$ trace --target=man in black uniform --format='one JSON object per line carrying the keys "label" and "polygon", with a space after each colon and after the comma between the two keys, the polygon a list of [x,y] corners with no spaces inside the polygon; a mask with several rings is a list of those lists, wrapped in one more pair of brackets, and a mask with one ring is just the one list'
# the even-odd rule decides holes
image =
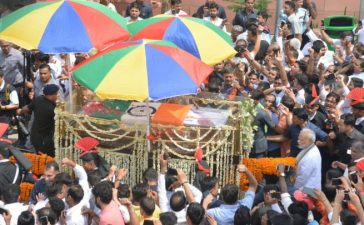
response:
{"label": "man in black uniform", "polygon": [[9,154],[10,154],[8,149],[4,143],[0,143],[0,189],[10,184],[20,184],[21,178],[21,172],[18,165],[16,164],[11,163],[8,158],[9,158]]}
{"label": "man in black uniform", "polygon": [[54,84],[50,84],[44,87],[43,92],[44,96],[39,96],[34,99],[29,105],[25,106],[17,111],[18,114],[22,114],[27,113],[34,112],[34,122],[30,134],[30,140],[34,147],[37,152],[41,152],[53,157],[55,156],[55,151],[53,137],[54,136],[55,124],[54,116],[55,116],[54,110],[56,106],[56,103],[58,96],[59,87]]}

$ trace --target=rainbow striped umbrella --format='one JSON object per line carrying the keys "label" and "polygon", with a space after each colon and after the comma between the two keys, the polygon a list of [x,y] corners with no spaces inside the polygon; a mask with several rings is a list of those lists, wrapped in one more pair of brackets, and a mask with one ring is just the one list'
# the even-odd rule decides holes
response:
{"label": "rainbow striped umbrella", "polygon": [[235,55],[236,52],[232,46],[232,42],[230,36],[212,23],[198,18],[188,17],[179,17],[167,15],[161,15],[150,18],[128,25],[128,29],[132,35],[132,40],[136,40],[146,38],[146,39],[165,40],[173,42],[174,44],[192,54],[207,64],[212,65],[216,64]]}
{"label": "rainbow striped umbrella", "polygon": [[78,0],[63,0],[61,1],[52,1],[32,4],[22,8],[8,15],[0,20],[0,38],[16,44],[27,49],[38,49],[46,53],[60,53],[87,52],[94,48],[100,50],[118,41],[123,41],[128,40],[130,35],[126,28],[126,19],[104,6],[100,4],[93,2]]}
{"label": "rainbow striped umbrella", "polygon": [[143,40],[138,41],[119,43],[95,55],[74,68],[73,73],[73,77],[75,81],[95,92],[100,98],[105,99],[135,100],[139,101],[158,100],[171,97],[197,93],[199,86],[212,71],[211,67],[205,64],[187,52],[176,47],[173,43],[165,41]]}

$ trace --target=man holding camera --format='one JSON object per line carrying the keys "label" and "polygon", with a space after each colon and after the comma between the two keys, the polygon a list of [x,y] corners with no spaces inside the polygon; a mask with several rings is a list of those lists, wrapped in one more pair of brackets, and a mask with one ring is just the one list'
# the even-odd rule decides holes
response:
{"label": "man holding camera", "polygon": [[0,69],[0,122],[3,123],[9,123],[12,118],[15,114],[15,110],[19,107],[19,100],[18,95],[14,87],[11,85],[5,82],[4,78],[4,74],[3,70]]}

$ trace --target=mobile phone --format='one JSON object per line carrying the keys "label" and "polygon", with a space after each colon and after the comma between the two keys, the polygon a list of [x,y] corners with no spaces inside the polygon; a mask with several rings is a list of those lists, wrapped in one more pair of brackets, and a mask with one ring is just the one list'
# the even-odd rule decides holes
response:
{"label": "mobile phone", "polygon": [[272,198],[280,199],[281,197],[281,193],[279,192],[275,192],[271,193],[271,195]]}
{"label": "mobile phone", "polygon": [[292,167],[290,166],[285,166],[285,170],[284,168],[285,173],[287,173],[291,171],[292,169]]}
{"label": "mobile phone", "polygon": [[47,225],[48,223],[48,217],[47,216],[43,216],[39,218],[39,221],[41,225]]}
{"label": "mobile phone", "polygon": [[330,74],[324,78],[327,80],[335,80],[335,74],[331,73],[333,74]]}
{"label": "mobile phone", "polygon": [[358,181],[358,177],[356,171],[352,171],[351,173],[350,171],[349,177],[352,182],[357,183]]}
{"label": "mobile phone", "polygon": [[8,214],[8,211],[6,209],[2,208],[0,208],[0,215],[4,214],[4,213]]}
{"label": "mobile phone", "polygon": [[317,196],[315,194],[313,189],[311,188],[305,187],[304,186],[302,191],[304,191],[302,192],[313,198],[317,198]]}
{"label": "mobile phone", "polygon": [[337,186],[342,184],[342,181],[338,178],[334,178],[331,180],[332,184],[333,185]]}
{"label": "mobile phone", "polygon": [[144,220],[143,225],[153,225],[154,224],[153,220]]}
{"label": "mobile phone", "polygon": [[347,36],[345,37],[346,41],[351,42],[352,42],[353,38],[352,36]]}

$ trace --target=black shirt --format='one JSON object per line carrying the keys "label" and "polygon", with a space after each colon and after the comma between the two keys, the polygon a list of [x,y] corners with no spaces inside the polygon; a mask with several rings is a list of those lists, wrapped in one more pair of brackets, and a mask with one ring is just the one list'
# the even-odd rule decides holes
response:
{"label": "black shirt", "polygon": [[362,121],[358,124],[355,125],[355,129],[356,129],[363,134],[364,134],[364,120]]}
{"label": "black shirt", "polygon": [[[144,18],[142,19],[146,19],[149,18],[153,16],[153,11],[151,6],[145,3],[144,3],[140,5],[141,9],[140,8],[140,13],[139,17]],[[127,5],[127,8],[125,12],[125,17],[131,16],[130,15],[130,9],[131,5],[135,3],[137,1],[133,2]]]}
{"label": "black shirt", "polygon": [[254,137],[253,149],[253,153],[257,154],[266,152],[268,149],[268,144],[266,138],[267,133],[266,135],[268,129],[272,129],[275,125],[272,120],[271,116],[263,109],[257,112],[254,122],[254,123],[257,127]]}
{"label": "black shirt", "polygon": [[319,111],[317,111],[315,115],[311,120],[310,118],[310,122],[314,124],[318,127],[323,130],[325,127],[325,122],[327,118],[328,117]]}
{"label": "black shirt", "polygon": [[256,19],[257,10],[254,9],[252,12],[248,12],[245,10],[239,10],[236,14],[233,21],[233,25],[239,25],[243,27],[244,31],[247,29],[249,21],[252,19]]}
{"label": "black shirt", "polygon": [[[20,184],[21,176],[20,177],[20,172],[19,170],[17,175],[17,169],[16,165],[15,165],[8,160],[4,160],[0,162],[0,189],[7,186],[8,185],[13,183],[14,179],[15,179],[15,183]],[[16,179],[14,178],[16,177]]]}
{"label": "black shirt", "polygon": [[[255,60],[259,61],[264,60],[264,58],[269,47],[269,43],[266,41],[265,40],[261,40],[260,47],[260,48],[255,57]],[[253,51],[254,47],[255,47],[255,43],[248,42],[250,43],[248,44],[247,48],[249,51]]]}
{"label": "black shirt", "polygon": [[351,161],[351,156],[347,154],[347,150],[351,148],[352,144],[356,141],[364,141],[364,135],[354,128],[352,133],[349,135],[347,135],[343,133],[339,133],[337,136],[337,137],[334,142],[337,150],[338,150],[339,161],[344,163],[347,164]]}
{"label": "black shirt", "polygon": [[32,126],[31,132],[33,133],[44,134],[46,135],[54,133],[55,125],[54,115],[55,116],[54,110],[56,106],[56,104],[55,103],[49,100],[44,96],[39,96],[33,101],[28,105],[29,110],[33,111],[34,113],[34,122]]}

